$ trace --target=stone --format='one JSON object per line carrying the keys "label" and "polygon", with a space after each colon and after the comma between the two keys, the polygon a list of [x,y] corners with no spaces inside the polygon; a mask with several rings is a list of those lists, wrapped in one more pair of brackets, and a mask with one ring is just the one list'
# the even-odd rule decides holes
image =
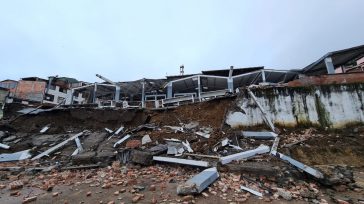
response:
{"label": "stone", "polygon": [[110,183],[106,183],[102,185],[102,188],[105,189],[111,188],[111,184]]}
{"label": "stone", "polygon": [[36,200],[37,198],[37,196],[31,196],[33,197],[24,198],[22,202],[23,204],[32,202]]}
{"label": "stone", "polygon": [[155,185],[151,185],[149,188],[150,191],[155,191],[156,190],[156,186]]}
{"label": "stone", "polygon": [[14,191],[10,193],[10,196],[16,196],[14,197],[20,196],[20,192],[18,191]]}
{"label": "stone", "polygon": [[56,197],[60,194],[58,192],[54,192],[52,195],[54,197]]}
{"label": "stone", "polygon": [[119,191],[115,191],[114,194],[116,196],[117,196],[121,193]]}
{"label": "stone", "polygon": [[286,200],[292,200],[292,196],[291,192],[288,191],[282,188],[277,188],[277,194]]}
{"label": "stone", "polygon": [[194,199],[194,196],[190,195],[186,195],[188,196],[185,196],[181,199],[184,201],[190,201]]}
{"label": "stone", "polygon": [[14,190],[23,188],[24,184],[22,181],[18,180],[16,181],[14,181],[9,184],[9,186],[10,190]]}
{"label": "stone", "polygon": [[148,143],[152,142],[152,141],[149,135],[145,135],[144,137],[143,135],[142,141],[142,145],[144,145]]}
{"label": "stone", "polygon": [[126,147],[129,148],[133,149],[137,148],[141,146],[141,141],[139,140],[130,140],[126,143]]}
{"label": "stone", "polygon": [[96,156],[96,152],[92,151],[93,152],[83,152],[79,154],[72,156],[72,159],[73,163],[78,164],[83,164],[96,163],[95,156]]}
{"label": "stone", "polygon": [[133,163],[140,164],[146,166],[148,166],[152,164],[153,162],[153,155],[150,153],[145,151],[133,150],[131,153],[131,160]]}
{"label": "stone", "polygon": [[87,197],[91,196],[92,192],[90,191],[89,190],[86,194]]}

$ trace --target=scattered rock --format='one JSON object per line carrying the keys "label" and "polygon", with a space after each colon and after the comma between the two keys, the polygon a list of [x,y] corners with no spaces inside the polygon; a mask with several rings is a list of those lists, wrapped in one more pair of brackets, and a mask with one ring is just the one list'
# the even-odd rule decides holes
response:
{"label": "scattered rock", "polygon": [[87,197],[91,196],[92,194],[91,190],[90,192],[89,190],[86,194]]}
{"label": "scattered rock", "polygon": [[277,188],[277,194],[286,200],[292,200],[292,196],[291,192],[288,191],[282,188]]}
{"label": "scattered rock", "polygon": [[23,204],[32,202],[36,200],[37,200],[37,196],[31,196],[33,197],[24,198],[22,202]]}
{"label": "scattered rock", "polygon": [[56,197],[60,194],[58,192],[54,192],[52,195],[54,197]]}
{"label": "scattered rock", "polygon": [[24,184],[22,181],[18,180],[16,181],[14,181],[9,184],[9,186],[10,190],[14,190],[23,188]]}

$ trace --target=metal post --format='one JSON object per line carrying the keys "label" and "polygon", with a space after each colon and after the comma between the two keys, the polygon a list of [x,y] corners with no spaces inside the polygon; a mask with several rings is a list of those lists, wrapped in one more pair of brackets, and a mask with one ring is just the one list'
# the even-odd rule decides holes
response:
{"label": "metal post", "polygon": [[233,81],[232,77],[233,73],[233,68],[235,67],[231,66],[230,65],[229,76],[227,80],[227,83],[229,92],[233,93],[234,92]]}
{"label": "metal post", "polygon": [[198,77],[198,96],[200,102],[201,100],[201,79],[199,75]]}
{"label": "metal post", "polygon": [[265,71],[263,69],[261,72],[262,80],[262,82],[265,83],[266,81]]}
{"label": "metal post", "polygon": [[115,101],[118,102],[119,102],[120,98],[120,86],[116,85],[115,89],[116,87],[115,96]]}
{"label": "metal post", "polygon": [[173,86],[172,82],[169,82],[167,86],[167,98],[172,98],[173,90]]}
{"label": "metal post", "polygon": [[94,83],[94,87],[93,96],[93,103],[96,103],[96,95],[97,87],[97,83]]}
{"label": "metal post", "polygon": [[143,79],[142,84],[142,108],[145,108],[145,79]]}
{"label": "metal post", "polygon": [[335,74],[335,69],[333,64],[332,59],[331,57],[327,57],[326,59],[325,57],[325,63],[328,75],[329,74]]}

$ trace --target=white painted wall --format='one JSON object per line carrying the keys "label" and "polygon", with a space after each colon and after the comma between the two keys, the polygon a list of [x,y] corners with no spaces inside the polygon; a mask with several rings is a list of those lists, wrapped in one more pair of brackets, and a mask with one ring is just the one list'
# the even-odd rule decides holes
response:
{"label": "white painted wall", "polygon": [[[349,123],[364,122],[364,106],[363,102],[364,96],[364,84],[359,85],[332,85],[332,89],[317,87],[317,89],[287,88],[272,88],[269,92],[262,90],[257,90],[253,91],[257,97],[257,99],[266,111],[274,123],[289,127],[295,126],[299,124],[306,124],[309,122],[315,125],[324,125],[334,128],[339,128],[344,126]],[[252,100],[246,97],[238,97],[236,103],[246,113],[230,111],[227,116],[226,123],[233,127],[244,126],[251,126],[264,124],[261,112]],[[325,120],[319,120],[319,115],[322,115],[319,107],[322,107],[327,117]],[[317,105],[316,97],[321,105]]]}
{"label": "white painted wall", "polygon": [[[61,92],[59,91],[60,87],[59,86],[55,86],[55,90],[49,89],[47,94],[53,95],[54,97],[53,101],[45,100],[43,101],[45,102],[54,104],[58,104],[59,103],[58,98],[59,100],[59,97],[65,98],[66,100],[65,104],[67,105],[71,104],[72,91],[71,90],[67,90],[67,93]],[[77,101],[80,105],[85,99],[82,97],[82,93],[79,93],[78,96],[74,96],[73,101]]]}

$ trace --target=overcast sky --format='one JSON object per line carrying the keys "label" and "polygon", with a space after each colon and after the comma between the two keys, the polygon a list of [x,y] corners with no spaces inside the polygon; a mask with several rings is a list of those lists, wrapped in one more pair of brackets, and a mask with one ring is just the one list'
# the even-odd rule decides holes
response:
{"label": "overcast sky", "polygon": [[115,81],[128,81],[143,78],[161,78],[165,76],[179,74],[179,65],[185,64],[185,74],[198,72],[202,70],[227,68],[231,65],[238,67],[261,66],[277,69],[292,69],[303,68],[328,52],[364,44],[364,0],[235,0],[205,0],[190,0],[139,1],[135,0],[125,1],[60,0],[56,1],[42,0],[0,0],[0,80],[9,78],[14,79],[30,76],[46,77],[55,75],[72,77],[89,82],[100,81],[94,74],[98,73]]}

